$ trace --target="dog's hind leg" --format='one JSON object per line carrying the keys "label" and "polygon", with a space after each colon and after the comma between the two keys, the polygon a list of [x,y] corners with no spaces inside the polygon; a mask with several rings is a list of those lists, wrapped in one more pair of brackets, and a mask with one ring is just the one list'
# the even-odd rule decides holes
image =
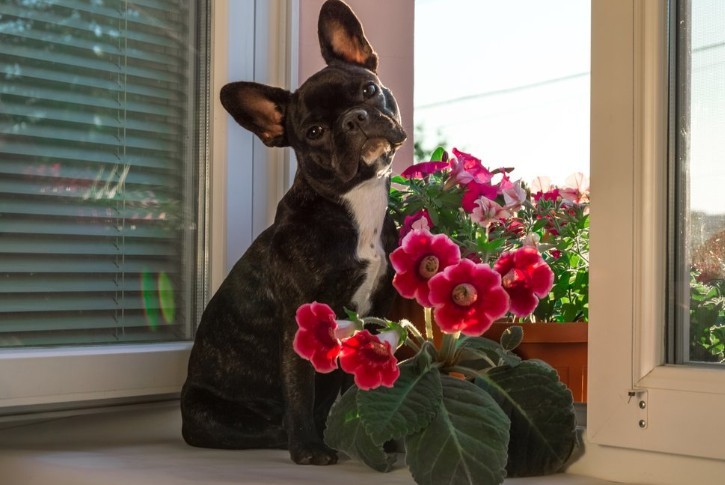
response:
{"label": "dog's hind leg", "polygon": [[281,407],[260,402],[235,402],[222,399],[207,390],[187,384],[182,391],[181,407],[182,417],[182,434],[185,441],[192,446],[207,448],[232,449],[286,449],[288,438],[282,423]]}

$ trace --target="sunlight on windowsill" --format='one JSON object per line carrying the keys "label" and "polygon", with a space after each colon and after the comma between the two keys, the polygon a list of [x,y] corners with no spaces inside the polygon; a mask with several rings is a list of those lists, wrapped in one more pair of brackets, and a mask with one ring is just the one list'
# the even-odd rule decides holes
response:
{"label": "sunlight on windowsill", "polygon": [[[345,460],[333,467],[298,466],[291,463],[285,450],[228,451],[191,448],[184,443],[180,434],[181,420],[176,401],[145,406],[139,406],[87,415],[59,418],[10,426],[0,430],[0,465],[5,483],[45,483],[81,485],[102,483],[106,485],[147,484],[159,485],[185,483],[226,484],[274,484],[285,485],[292,483],[379,485],[383,479],[386,484],[414,484],[407,470],[401,465],[384,477],[354,460]],[[573,475],[556,475],[544,478],[508,479],[506,484],[569,485],[603,485],[609,482]]]}

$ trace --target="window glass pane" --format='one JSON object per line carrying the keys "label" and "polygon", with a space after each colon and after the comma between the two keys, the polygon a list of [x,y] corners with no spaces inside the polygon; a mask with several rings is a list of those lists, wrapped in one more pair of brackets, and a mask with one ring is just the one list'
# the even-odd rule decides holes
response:
{"label": "window glass pane", "polygon": [[[428,161],[437,146],[473,155],[488,170],[455,178],[469,213],[502,210],[489,220],[479,219],[468,230],[479,252],[494,261],[498,253],[524,245],[535,246],[554,273],[554,286],[547,296],[541,299],[528,320],[565,322],[588,321],[589,245],[589,139],[591,3],[584,0],[516,0],[417,0],[415,24],[415,149],[417,162]],[[478,163],[459,155],[455,155],[462,166]],[[437,226],[432,219],[433,231],[447,232],[445,221]],[[445,219],[429,206],[428,215],[439,220]],[[516,191],[518,199],[511,198],[511,190]]]}
{"label": "window glass pane", "polygon": [[[535,177],[544,176],[561,185],[572,172],[589,173],[590,2],[575,0],[519,0],[514,2],[495,0],[416,0],[415,28],[415,124],[417,128],[415,140],[418,148],[430,149],[441,143],[472,153],[488,165],[514,167],[513,177],[529,182]],[[419,158],[426,157],[418,150]]]}
{"label": "window glass pane", "polygon": [[8,0],[0,3],[0,287],[0,347],[177,340],[190,338],[190,322],[195,320],[200,268],[196,265],[199,234],[204,222],[199,220],[200,172],[205,106],[205,3],[186,0],[148,0],[133,2],[115,0],[36,1]]}
{"label": "window glass pane", "polygon": [[725,198],[722,193],[725,182],[725,72],[725,3],[718,0],[689,0],[677,3],[672,11],[678,16],[675,92],[676,96],[675,151],[673,224],[675,228],[675,247],[673,253],[677,256],[671,267],[675,278],[672,288],[675,304],[673,315],[676,321],[677,337],[674,355],[677,362],[722,362],[725,357],[725,300],[722,295],[725,288]]}

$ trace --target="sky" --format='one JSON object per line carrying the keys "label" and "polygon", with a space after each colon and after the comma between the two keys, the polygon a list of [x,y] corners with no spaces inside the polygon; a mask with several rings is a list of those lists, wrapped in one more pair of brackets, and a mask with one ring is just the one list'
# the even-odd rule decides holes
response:
{"label": "sky", "polygon": [[[490,168],[502,166],[514,167],[513,177],[529,181],[537,176],[549,176],[553,183],[563,183],[568,175],[577,172],[589,173],[590,55],[591,20],[590,1],[583,0],[416,0],[415,37],[415,124],[424,126],[423,145],[430,148],[441,141],[477,156]],[[725,199],[721,195],[725,180],[725,14],[725,0],[699,0],[693,3],[692,117],[689,174],[691,210],[715,214],[725,213]]]}
{"label": "sky", "polygon": [[549,176],[554,183],[563,183],[566,177],[575,172],[589,173],[590,2],[583,0],[416,0],[415,41],[415,124],[424,126],[423,144],[427,147],[444,140],[449,148],[455,147],[473,154],[491,168],[501,166],[514,167],[513,177],[529,181],[537,176]]}

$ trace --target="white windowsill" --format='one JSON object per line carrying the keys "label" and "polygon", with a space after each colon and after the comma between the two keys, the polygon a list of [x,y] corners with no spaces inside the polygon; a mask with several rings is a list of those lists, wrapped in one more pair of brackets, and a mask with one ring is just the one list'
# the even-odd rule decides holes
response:
{"label": "white windowsill", "polygon": [[[4,483],[15,484],[94,485],[101,483],[108,485],[146,484],[155,485],[194,483],[215,484],[272,484],[287,485],[291,483],[332,484],[348,483],[357,485],[414,484],[407,469],[400,466],[390,473],[382,475],[353,460],[344,460],[332,467],[299,466],[290,462],[288,452],[280,450],[227,451],[193,448],[186,445],[180,435],[181,420],[177,401],[153,405],[130,407],[87,415],[66,417],[37,422],[30,422],[0,429],[0,467]],[[561,474],[548,477],[506,480],[506,484],[569,485],[603,485],[611,482],[573,475]]]}

